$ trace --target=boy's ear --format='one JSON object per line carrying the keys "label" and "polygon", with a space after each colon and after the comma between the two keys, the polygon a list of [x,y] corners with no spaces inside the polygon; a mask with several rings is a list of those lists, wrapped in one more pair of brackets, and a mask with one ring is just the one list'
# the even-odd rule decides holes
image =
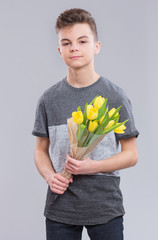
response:
{"label": "boy's ear", "polygon": [[62,56],[60,48],[58,46],[58,51],[62,59]]}
{"label": "boy's ear", "polygon": [[101,42],[99,41],[97,41],[95,45],[94,55],[95,53],[95,55],[99,53],[101,48]]}

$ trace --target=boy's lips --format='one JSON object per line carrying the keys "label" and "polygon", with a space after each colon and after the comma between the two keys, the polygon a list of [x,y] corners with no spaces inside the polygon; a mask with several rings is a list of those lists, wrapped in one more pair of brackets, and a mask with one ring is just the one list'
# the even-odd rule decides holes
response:
{"label": "boy's lips", "polygon": [[72,59],[78,59],[82,56],[71,56],[73,57],[69,57]]}

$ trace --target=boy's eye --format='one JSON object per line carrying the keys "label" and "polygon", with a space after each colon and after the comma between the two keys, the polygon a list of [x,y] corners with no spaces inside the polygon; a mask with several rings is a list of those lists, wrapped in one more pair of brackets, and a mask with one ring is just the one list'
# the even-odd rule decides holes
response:
{"label": "boy's eye", "polygon": [[[63,42],[63,46],[66,46],[70,44],[69,42],[65,42],[64,44]],[[83,41],[83,40],[79,42],[82,44],[86,43],[86,41]]]}
{"label": "boy's eye", "polygon": [[64,43],[63,46],[65,46],[69,44],[68,42],[66,43]]}

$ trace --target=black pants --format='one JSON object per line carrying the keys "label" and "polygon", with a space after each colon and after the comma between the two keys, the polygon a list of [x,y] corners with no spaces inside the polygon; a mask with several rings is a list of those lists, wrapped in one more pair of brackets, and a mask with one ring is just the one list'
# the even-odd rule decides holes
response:
{"label": "black pants", "polygon": [[[123,240],[123,217],[118,217],[105,224],[93,225],[87,225],[85,226],[87,230],[89,236],[91,240]],[[83,227],[82,225],[77,225],[65,224],[50,220],[46,218],[46,232],[47,240],[81,240]]]}

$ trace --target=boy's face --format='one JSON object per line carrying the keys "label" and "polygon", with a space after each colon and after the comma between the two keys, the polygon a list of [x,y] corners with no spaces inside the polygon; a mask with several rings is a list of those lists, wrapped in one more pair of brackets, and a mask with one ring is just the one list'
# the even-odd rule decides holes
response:
{"label": "boy's face", "polygon": [[80,24],[76,24],[72,26],[68,27],[65,27],[60,30],[58,34],[58,40],[59,46],[58,50],[60,54],[67,66],[71,68],[76,69],[82,68],[88,65],[93,64],[94,56],[94,55],[99,53],[100,49],[100,43],[99,41],[95,41],[93,32],[92,31],[90,27],[87,23],[84,23]]}

